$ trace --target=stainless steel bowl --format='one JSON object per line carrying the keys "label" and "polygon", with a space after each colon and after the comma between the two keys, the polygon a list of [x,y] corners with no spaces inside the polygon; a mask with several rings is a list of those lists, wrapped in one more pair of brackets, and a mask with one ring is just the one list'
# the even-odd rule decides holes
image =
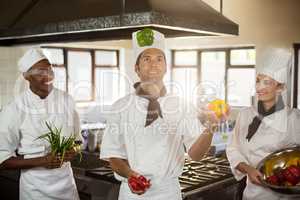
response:
{"label": "stainless steel bowl", "polygon": [[266,181],[266,178],[274,172],[274,171],[284,169],[290,163],[298,159],[294,159],[296,158],[300,158],[300,146],[296,146],[298,147],[293,147],[280,150],[271,154],[266,157],[258,164],[257,169],[262,173],[264,177],[263,176],[262,184],[266,187],[270,188],[274,191],[284,194],[290,194],[299,195],[300,193],[300,185],[292,186],[278,186],[270,184]]}

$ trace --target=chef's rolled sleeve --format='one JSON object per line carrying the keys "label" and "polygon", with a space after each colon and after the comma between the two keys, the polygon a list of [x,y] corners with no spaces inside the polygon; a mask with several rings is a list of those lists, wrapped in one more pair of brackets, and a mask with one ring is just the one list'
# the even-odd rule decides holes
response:
{"label": "chef's rolled sleeve", "polygon": [[226,151],[227,153],[227,157],[230,163],[230,165],[232,172],[234,176],[237,180],[241,180],[244,176],[246,176],[245,174],[239,171],[236,167],[237,167],[239,163],[243,162],[247,164],[248,163],[246,159],[237,151],[238,150],[232,147],[228,147]]}
{"label": "chef's rolled sleeve", "polygon": [[120,114],[115,112],[113,112],[108,116],[106,129],[105,129],[102,141],[100,154],[100,158],[106,160],[110,158],[118,158],[127,159],[127,155],[126,150],[124,137],[123,133],[120,129]]}
{"label": "chef's rolled sleeve", "polygon": [[242,155],[240,148],[239,138],[240,132],[239,134],[240,120],[240,116],[238,116],[233,134],[227,146],[226,151],[227,157],[229,161],[232,172],[234,176],[237,180],[241,180],[244,176],[247,176],[245,174],[241,172],[236,168],[239,163],[243,162],[247,164],[248,164],[248,162],[246,158]]}
{"label": "chef's rolled sleeve", "polygon": [[12,108],[15,106],[11,105],[11,104],[4,108],[4,109],[0,114],[0,164],[2,163],[9,158],[12,157],[16,156],[15,151],[17,150],[19,143],[19,136],[17,119],[18,117],[18,113]]}

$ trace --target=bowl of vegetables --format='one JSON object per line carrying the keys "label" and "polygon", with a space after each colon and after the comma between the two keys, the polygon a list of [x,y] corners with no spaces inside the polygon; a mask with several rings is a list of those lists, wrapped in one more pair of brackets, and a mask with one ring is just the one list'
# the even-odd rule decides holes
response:
{"label": "bowl of vegetables", "polygon": [[261,181],[264,186],[269,188],[277,192],[284,194],[296,194],[296,195],[300,194],[300,146],[296,146],[298,147],[293,147],[280,150],[271,154],[266,157],[258,164],[257,169],[263,174],[263,178]]}

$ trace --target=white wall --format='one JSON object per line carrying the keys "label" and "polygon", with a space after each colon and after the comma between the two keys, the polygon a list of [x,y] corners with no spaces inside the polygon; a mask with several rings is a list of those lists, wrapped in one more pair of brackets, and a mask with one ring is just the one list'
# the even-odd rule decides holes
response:
{"label": "white wall", "polygon": [[[193,38],[167,39],[167,49],[203,48],[210,47],[220,47],[252,45],[256,46],[258,55],[262,48],[270,46],[282,47],[287,48],[291,48],[293,43],[300,42],[300,18],[299,16],[300,0],[223,0],[223,14],[235,22],[239,24],[240,30],[240,35],[227,37]],[[0,73],[1,83],[0,87],[1,101],[3,105],[13,98],[11,92],[13,88],[13,84],[18,76],[16,62],[24,51],[28,46],[23,47],[14,47],[0,48]],[[131,42],[125,40],[121,41],[91,42],[72,43],[72,44],[65,43],[59,45],[74,46],[105,48],[119,48],[123,50],[124,56],[123,70],[133,81],[137,79],[133,68],[134,62],[132,59]],[[219,10],[219,0],[205,0],[205,1]]]}
{"label": "white wall", "polygon": [[[240,33],[238,37],[225,37],[206,39],[196,39],[174,40],[170,40],[168,44],[171,48],[194,47],[212,46],[249,45],[254,45],[259,49],[268,46],[277,46],[291,48],[293,42],[300,42],[300,18],[299,16],[300,0],[223,0],[223,14],[233,21],[239,24]],[[204,0],[208,3],[219,9],[218,4],[219,0]]]}
{"label": "white wall", "polygon": [[17,62],[18,58],[22,55],[24,51],[23,48],[15,47],[0,47],[0,111],[2,106],[6,104],[13,98],[14,94],[14,86],[17,79],[20,74],[17,69]]}

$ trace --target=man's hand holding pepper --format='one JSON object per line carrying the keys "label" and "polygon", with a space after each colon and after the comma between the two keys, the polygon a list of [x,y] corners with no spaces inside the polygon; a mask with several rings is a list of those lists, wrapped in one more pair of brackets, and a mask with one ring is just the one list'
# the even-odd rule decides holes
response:
{"label": "man's hand holding pepper", "polygon": [[144,176],[137,174],[139,173],[133,172],[128,179],[128,184],[130,189],[132,193],[139,195],[140,195],[144,194],[147,190],[148,189],[149,189],[151,185],[150,180],[147,180]]}

